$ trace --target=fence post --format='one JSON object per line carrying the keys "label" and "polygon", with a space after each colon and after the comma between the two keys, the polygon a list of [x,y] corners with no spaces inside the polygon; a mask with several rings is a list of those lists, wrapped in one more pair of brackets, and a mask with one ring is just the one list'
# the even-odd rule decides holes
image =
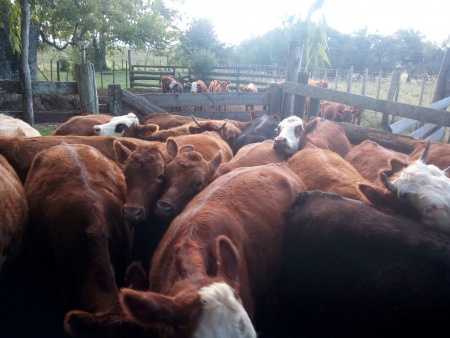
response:
{"label": "fence post", "polygon": [[128,61],[125,61],[125,74],[126,88],[128,88]]}
{"label": "fence post", "polygon": [[[399,70],[394,70],[392,74],[391,82],[388,94],[387,100],[393,101],[392,100],[394,99],[395,95],[398,90],[400,82],[400,78],[401,74]],[[382,122],[381,120],[381,125],[385,131],[390,130],[389,125],[389,114],[384,112],[383,111]]]}
{"label": "fence post", "polygon": [[109,114],[113,116],[117,116],[122,115],[122,90],[120,84],[109,84],[108,87],[108,96]]}
{"label": "fence post", "polygon": [[339,74],[340,74],[338,69],[336,69],[335,82],[335,84],[334,89],[337,90],[339,78]]}
{"label": "fence post", "polygon": [[350,67],[352,68],[350,68],[348,73],[347,88],[346,92],[348,92],[349,93],[351,89],[352,82],[353,66]]}
{"label": "fence post", "polygon": [[113,83],[115,83],[115,62],[113,59]]}
{"label": "fence post", "polygon": [[58,82],[62,81],[60,79],[60,63],[58,59],[57,64],[57,82]]}
{"label": "fence post", "polygon": [[53,65],[52,67],[53,63],[53,60],[50,60],[50,74],[51,72],[50,77],[50,81],[53,81]]}
{"label": "fence post", "polygon": [[419,101],[419,106],[422,106],[423,98],[425,90],[426,84],[426,76],[424,76],[421,88],[420,96]]}
{"label": "fence post", "polygon": [[368,68],[366,68],[363,73],[363,79],[362,90],[361,95],[365,96],[366,94],[367,81],[368,75]]}
{"label": "fence post", "polygon": [[[301,46],[299,41],[291,41],[289,47],[288,52],[288,56],[287,65],[288,63],[287,72],[287,76],[286,80],[289,81],[296,82],[298,77],[299,70],[301,66],[302,50]],[[292,115],[293,111],[293,107],[294,95],[292,94],[284,93],[283,98],[280,120]]]}
{"label": "fence post", "polygon": [[[297,117],[303,118],[305,114],[308,114],[305,110],[306,97],[302,96],[296,95],[294,101],[294,115],[299,116]],[[304,72],[299,72],[298,75],[297,83],[306,84],[308,83],[309,75],[308,73]]]}
{"label": "fence post", "polygon": [[379,96],[381,87],[381,83],[383,72],[384,71],[380,71],[379,73],[378,84],[377,89],[377,93],[376,97],[378,100]]}
{"label": "fence post", "polygon": [[129,74],[130,84],[130,88],[134,87],[133,86],[132,79],[133,75],[132,62],[132,51],[130,50],[128,50],[128,60]]}
{"label": "fence post", "polygon": [[102,90],[104,88],[103,85],[103,71],[102,62],[103,61],[99,60],[100,73],[101,77],[101,86]]}
{"label": "fence post", "polygon": [[95,72],[94,65],[90,62],[79,64],[75,67],[76,70],[78,87],[79,95],[80,95],[81,113],[95,114],[99,114],[99,108],[95,77]]}

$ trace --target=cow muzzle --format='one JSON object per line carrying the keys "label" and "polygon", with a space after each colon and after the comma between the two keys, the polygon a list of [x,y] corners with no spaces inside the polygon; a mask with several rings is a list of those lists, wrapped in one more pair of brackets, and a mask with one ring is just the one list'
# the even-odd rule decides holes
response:
{"label": "cow muzzle", "polygon": [[284,137],[276,137],[273,142],[273,149],[279,152],[286,153],[290,148],[290,146],[288,140]]}
{"label": "cow muzzle", "polygon": [[168,201],[160,200],[156,202],[155,211],[155,212],[158,217],[163,220],[169,220],[173,218],[176,214],[176,208],[174,204]]}
{"label": "cow muzzle", "polygon": [[122,210],[122,218],[126,220],[133,223],[138,223],[144,220],[146,216],[143,208],[142,207],[138,207],[130,206],[125,205]]}

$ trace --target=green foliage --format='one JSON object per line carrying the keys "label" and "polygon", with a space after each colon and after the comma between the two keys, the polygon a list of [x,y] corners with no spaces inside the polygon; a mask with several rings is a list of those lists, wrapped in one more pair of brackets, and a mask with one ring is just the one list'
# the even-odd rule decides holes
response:
{"label": "green foliage", "polygon": [[191,55],[191,57],[188,63],[189,67],[189,71],[195,78],[199,79],[203,79],[207,77],[210,72],[212,68],[218,66],[218,61],[216,55],[212,51],[204,49],[196,49]]}
{"label": "green foliage", "polygon": [[0,13],[5,13],[6,15],[2,14],[0,17],[0,27],[2,30],[5,26],[9,26],[9,38],[12,49],[14,53],[20,53],[21,49],[21,11],[20,6],[18,1],[13,1],[13,2],[6,0],[0,0]]}
{"label": "green foliage", "polygon": [[326,50],[328,47],[327,37],[326,30],[326,23],[323,17],[321,24],[311,23],[308,29],[308,33],[306,53],[306,65],[305,67],[307,71],[311,65],[313,68],[319,66],[319,60],[323,60],[325,62],[329,65],[331,65],[327,55]]}

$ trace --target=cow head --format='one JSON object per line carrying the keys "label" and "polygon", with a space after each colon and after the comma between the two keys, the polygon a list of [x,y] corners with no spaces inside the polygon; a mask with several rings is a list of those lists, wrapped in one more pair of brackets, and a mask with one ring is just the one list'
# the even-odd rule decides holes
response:
{"label": "cow head", "polygon": [[229,86],[231,83],[231,81],[218,80],[218,82],[217,80],[220,89],[219,92],[229,92]]}
{"label": "cow head", "polygon": [[290,156],[299,150],[305,145],[306,141],[306,135],[314,130],[317,125],[319,118],[317,118],[305,124],[303,123],[302,119],[297,116],[293,115],[282,120],[277,127],[278,135],[274,140],[273,147],[276,151]]}
{"label": "cow head", "polygon": [[139,146],[133,151],[131,151],[120,143],[120,141],[114,141],[114,146],[117,162],[122,168],[125,175],[127,190],[127,199],[123,209],[123,218],[133,223],[138,223],[147,219],[150,208],[158,198],[163,188],[164,174],[165,165],[178,153],[178,147],[175,141],[170,137],[165,145],[158,142],[150,142],[147,144]]}
{"label": "cow head", "polygon": [[394,176],[392,182],[384,174],[383,177],[386,188],[392,192],[396,193],[398,197],[402,200],[408,201],[417,211],[420,214],[421,220],[425,225],[434,226],[450,233],[450,179],[446,176],[450,171],[450,167],[444,170],[440,170],[437,166],[426,164],[430,145],[429,141],[424,151],[419,159],[410,163],[409,165]]}
{"label": "cow head", "polygon": [[116,136],[120,137],[123,136],[127,129],[135,125],[139,125],[139,121],[135,114],[129,112],[129,114],[121,116],[114,117],[107,123],[100,125],[95,125],[93,128],[94,133],[99,136]]}
{"label": "cow head", "polygon": [[197,93],[198,91],[198,87],[197,82],[193,82],[192,84],[191,82],[191,93]]}
{"label": "cow head", "polygon": [[156,214],[162,219],[168,221],[172,219],[182,211],[188,202],[208,185],[215,174],[222,160],[222,153],[220,150],[210,161],[206,161],[201,154],[195,151],[192,147],[184,146],[173,160],[166,165],[165,170],[165,185],[163,195],[157,202],[155,208]]}
{"label": "cow head", "polygon": [[342,122],[356,124],[356,122],[360,115],[359,109],[351,109],[347,107],[345,109],[341,108],[338,108],[337,113],[337,120],[338,122]]}
{"label": "cow head", "polygon": [[127,317],[138,325],[148,328],[157,328],[162,332],[162,336],[169,338],[182,337],[213,337],[256,338],[256,332],[238,294],[240,259],[237,249],[228,237],[221,235],[216,238],[216,247],[213,254],[214,258],[211,262],[214,266],[215,275],[210,277],[206,273],[204,258],[198,254],[199,248],[191,245],[187,248],[181,246],[175,256],[178,264],[176,270],[180,270],[184,276],[188,274],[191,267],[186,265],[182,260],[186,260],[186,250],[202,264],[195,272],[195,278],[177,280],[171,289],[174,294],[167,295],[155,292],[137,291],[130,289],[122,289],[119,297],[121,305]]}

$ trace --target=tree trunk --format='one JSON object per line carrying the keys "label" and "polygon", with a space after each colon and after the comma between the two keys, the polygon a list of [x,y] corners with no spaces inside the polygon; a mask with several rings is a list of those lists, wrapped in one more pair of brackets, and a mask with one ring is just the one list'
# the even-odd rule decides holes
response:
{"label": "tree trunk", "polygon": [[29,47],[30,21],[30,5],[27,0],[20,0],[21,10],[22,8],[21,27],[21,42],[22,46],[21,53],[19,56],[19,72],[21,84],[22,106],[22,120],[34,127],[34,119],[32,97],[31,79],[30,68],[28,63]]}

